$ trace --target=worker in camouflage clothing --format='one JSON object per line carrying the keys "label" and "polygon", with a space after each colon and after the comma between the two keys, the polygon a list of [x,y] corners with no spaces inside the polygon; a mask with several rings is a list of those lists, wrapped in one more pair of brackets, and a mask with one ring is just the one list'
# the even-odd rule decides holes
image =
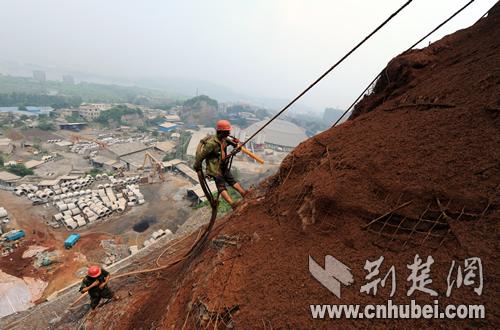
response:
{"label": "worker in camouflage clothing", "polygon": [[247,194],[246,190],[234,178],[229,169],[228,164],[229,157],[227,151],[228,144],[236,148],[238,145],[238,140],[229,138],[231,126],[228,120],[218,120],[216,127],[216,135],[209,136],[201,140],[196,151],[196,157],[194,165],[194,169],[198,172],[202,170],[202,163],[205,159],[206,167],[206,174],[214,179],[218,190],[223,199],[234,208],[236,205],[227,191],[226,183],[231,186],[243,197]]}
{"label": "worker in camouflage clothing", "polygon": [[96,265],[89,267],[87,276],[83,280],[79,291],[83,294],[88,292],[90,297],[91,303],[91,308],[94,309],[98,306],[101,299],[103,298],[108,299],[112,299],[114,295],[107,285],[110,279],[110,275],[107,271]]}

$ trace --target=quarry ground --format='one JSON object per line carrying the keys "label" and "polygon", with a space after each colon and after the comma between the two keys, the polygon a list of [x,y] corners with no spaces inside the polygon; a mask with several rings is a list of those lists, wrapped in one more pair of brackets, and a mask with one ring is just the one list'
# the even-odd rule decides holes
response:
{"label": "quarry ground", "polygon": [[[0,270],[17,277],[27,276],[41,279],[49,283],[42,298],[49,296],[54,292],[76,281],[82,275],[78,272],[89,263],[101,263],[106,256],[105,252],[99,243],[103,240],[113,239],[116,243],[141,246],[144,240],[149,238],[153,232],[159,229],[169,229],[174,233],[183,224],[192,212],[189,201],[185,199],[185,188],[190,186],[189,182],[179,175],[167,175],[167,182],[143,185],[141,189],[147,202],[143,205],[138,205],[121,215],[116,215],[76,231],[82,235],[81,240],[71,250],[65,250],[62,243],[70,233],[63,227],[55,229],[45,223],[54,213],[54,208],[46,204],[34,206],[28,199],[19,197],[8,191],[0,190],[0,199],[10,214],[11,222],[5,227],[23,229],[27,234],[27,238],[19,241],[19,246],[14,253],[0,259]],[[48,247],[50,251],[58,250],[61,254],[55,263],[47,267],[35,268],[33,264],[34,258],[21,258],[24,252],[32,245]],[[140,232],[134,231],[133,226],[145,219],[149,222],[146,228]]]}

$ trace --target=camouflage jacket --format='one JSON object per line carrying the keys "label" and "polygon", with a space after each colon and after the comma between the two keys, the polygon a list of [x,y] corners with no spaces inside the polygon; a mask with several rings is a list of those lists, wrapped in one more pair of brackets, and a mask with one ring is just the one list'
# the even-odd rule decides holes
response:
{"label": "camouflage jacket", "polygon": [[220,141],[216,135],[211,135],[201,140],[197,148],[195,162],[193,168],[197,171],[202,170],[202,163],[204,159],[206,162],[206,174],[214,177],[222,174],[226,165],[222,160],[227,154],[227,141]]}

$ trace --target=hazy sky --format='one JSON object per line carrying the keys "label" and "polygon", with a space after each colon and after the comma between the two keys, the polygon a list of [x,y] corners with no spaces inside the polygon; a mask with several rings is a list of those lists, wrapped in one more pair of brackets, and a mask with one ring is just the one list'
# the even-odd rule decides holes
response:
{"label": "hazy sky", "polygon": [[[311,82],[407,0],[362,1],[358,0],[214,0],[210,1],[122,0],[0,0],[0,39],[2,43],[0,58],[49,65],[61,66],[99,74],[129,77],[179,77],[209,81],[226,86],[240,93],[254,96],[290,99]],[[306,97],[303,102],[321,109],[328,106],[346,107],[384,66],[393,57],[408,47],[469,0],[414,0],[411,4]],[[471,25],[494,4],[497,0],[478,0],[431,38],[432,41],[457,30]]]}

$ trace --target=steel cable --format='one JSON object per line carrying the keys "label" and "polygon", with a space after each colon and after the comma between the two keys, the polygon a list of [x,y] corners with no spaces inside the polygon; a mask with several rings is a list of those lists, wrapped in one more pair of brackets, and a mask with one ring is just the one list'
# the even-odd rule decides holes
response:
{"label": "steel cable", "polygon": [[[417,45],[435,32],[452,19],[471,4],[476,0],[470,0],[470,1],[441,23],[411,46],[406,50],[402,53],[405,53],[412,49]],[[341,117],[338,118],[336,122],[331,127],[335,127],[342,119],[358,102],[365,94],[368,90],[376,81],[380,77],[384,70],[382,70],[367,86],[362,92],[354,101],[344,112]]]}

